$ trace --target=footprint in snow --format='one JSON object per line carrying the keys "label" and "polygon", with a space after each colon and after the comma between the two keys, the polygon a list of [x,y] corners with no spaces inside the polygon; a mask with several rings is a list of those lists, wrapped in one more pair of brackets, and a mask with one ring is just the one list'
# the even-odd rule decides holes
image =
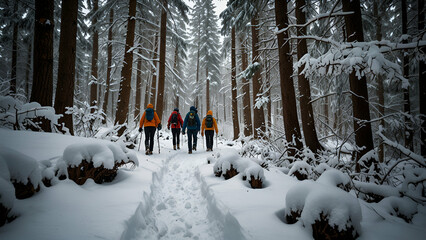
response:
{"label": "footprint in snow", "polygon": [[167,207],[165,203],[163,202],[159,204],[156,206],[157,211],[158,210],[159,211],[167,209]]}
{"label": "footprint in snow", "polygon": [[185,207],[186,209],[190,209],[191,207],[191,203],[187,202],[185,205]]}

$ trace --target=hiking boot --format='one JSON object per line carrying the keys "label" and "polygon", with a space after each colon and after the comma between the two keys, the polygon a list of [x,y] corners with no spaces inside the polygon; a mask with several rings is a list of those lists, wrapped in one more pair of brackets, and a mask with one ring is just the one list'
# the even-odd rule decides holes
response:
{"label": "hiking boot", "polygon": [[190,150],[189,149],[188,154],[192,154],[192,151]]}
{"label": "hiking boot", "polygon": [[173,150],[176,150],[176,145],[173,145]]}
{"label": "hiking boot", "polygon": [[154,154],[153,153],[150,149],[149,154],[150,155]]}
{"label": "hiking boot", "polygon": [[145,154],[148,155],[149,155],[149,150],[146,150]]}
{"label": "hiking boot", "polygon": [[192,150],[196,151],[196,146],[194,145]]}
{"label": "hiking boot", "polygon": [[178,143],[177,145],[177,149],[180,149],[180,145]]}

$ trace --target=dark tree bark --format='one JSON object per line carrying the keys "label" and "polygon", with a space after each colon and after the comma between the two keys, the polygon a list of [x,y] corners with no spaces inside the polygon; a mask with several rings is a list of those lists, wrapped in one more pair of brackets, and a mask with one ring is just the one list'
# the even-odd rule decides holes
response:
{"label": "dark tree bark", "polygon": [[34,42],[33,78],[33,81],[31,97],[31,102],[37,102],[43,106],[52,106],[53,84],[53,41],[54,19],[54,0],[35,0],[35,19]]}
{"label": "dark tree bark", "polygon": [[[15,22],[13,23],[14,27],[13,26],[12,49],[12,67],[11,76],[10,87],[10,91],[9,91],[12,96],[15,96],[17,92],[17,54],[18,48],[17,44],[18,40],[18,18],[15,18]],[[18,10],[18,1],[15,1],[14,6],[14,13],[16,14]]]}
{"label": "dark tree bark", "polygon": [[[243,84],[242,88],[243,92],[243,104],[244,133],[245,136],[250,136],[253,134],[252,127],[252,119],[250,99],[250,81],[243,77],[242,80],[242,84]],[[248,58],[247,49],[245,45],[244,44],[243,39],[241,36],[240,38],[241,61],[242,67],[242,71],[244,71],[248,66]]]}
{"label": "dark tree bark", "polygon": [[[359,159],[374,148],[370,119],[370,113],[366,78],[365,76],[358,79],[353,70],[349,77],[350,85],[350,89],[352,93],[353,117],[353,125],[355,133],[355,140],[358,150],[355,154],[356,169],[359,173],[362,167],[367,169],[364,170],[368,171],[369,167],[373,164],[377,167],[373,158],[367,161],[364,167],[359,164]],[[350,42],[364,42],[362,19],[361,17],[360,0],[342,0],[343,12],[355,12],[352,14],[344,17],[347,34],[347,41]]]}
{"label": "dark tree bark", "polygon": [[[178,44],[176,44],[175,49],[174,56],[173,71],[176,73],[174,74],[178,74],[178,59],[179,61],[178,52]],[[175,98],[175,107],[179,107],[179,88],[178,86],[176,90],[175,88],[175,94],[174,92]],[[174,75],[174,77],[176,83],[176,78]]]}
{"label": "dark tree bark", "polygon": [[[127,122],[129,109],[129,101],[131,89],[132,66],[133,62],[133,51],[128,51],[134,46],[135,26],[136,4],[136,0],[129,0],[129,15],[127,29],[126,42],[124,59],[123,66],[121,72],[121,77],[119,94],[117,110],[115,119],[115,124],[124,124]],[[121,136],[126,129],[126,127],[121,127],[118,132],[118,135]]]}
{"label": "dark tree bark", "polygon": [[[93,35],[92,52],[91,73],[91,83],[92,81],[90,88],[90,105],[92,106],[96,106],[97,104],[98,92],[97,87],[98,89],[98,58],[99,40],[98,31],[96,26],[97,22],[97,17],[93,17],[92,19]],[[96,12],[98,9],[98,1],[100,0],[93,0],[93,12]],[[94,109],[92,109],[92,112],[94,112]]]}
{"label": "dark tree bark", "polygon": [[[137,64],[136,83],[136,90],[135,109],[134,115],[135,117],[135,121],[138,122],[140,111],[141,104],[142,84],[142,57],[138,56]],[[142,24],[140,24],[139,27],[139,33],[142,33]],[[142,55],[142,50],[140,47],[138,51],[139,53],[139,55]],[[140,46],[142,46],[142,38],[140,38],[139,43]]]}
{"label": "dark tree bark", "polygon": [[[421,128],[421,155],[426,158],[426,79],[426,61],[419,61],[419,92],[420,112],[422,121]],[[424,7],[425,3],[424,0],[418,0],[418,29],[419,33],[424,31],[425,20],[425,16]],[[426,54],[426,47],[422,46],[419,51]]]}
{"label": "dark tree bark", "polygon": [[72,114],[65,114],[66,110],[66,107],[73,107],[75,78],[76,41],[77,31],[78,0],[68,0],[66,1],[62,1],[61,22],[61,26],[59,52],[58,74],[58,78],[55,101],[55,112],[58,114],[63,114],[63,117],[59,119],[59,124],[63,123],[68,128],[71,135],[74,135],[73,128],[73,118]]}
{"label": "dark tree bark", "polygon": [[[286,138],[287,142],[294,146],[296,149],[300,150],[304,147],[301,141],[300,142],[301,137],[297,113],[295,91],[292,77],[293,73],[293,64],[290,52],[289,42],[287,42],[289,32],[285,31],[277,35],[279,49],[279,66],[281,89],[281,93],[283,112],[284,125]],[[287,4],[287,0],[276,0],[275,4],[276,24],[279,30],[288,27]],[[294,149],[289,149],[288,153],[291,158],[297,153]]]}
{"label": "dark tree bark", "polygon": [[236,61],[235,44],[236,40],[235,35],[235,27],[232,28],[231,37],[231,69],[232,67],[231,74],[231,84],[232,104],[232,108],[233,128],[233,140],[238,139],[239,135],[239,127],[237,97],[237,92],[236,71]]}
{"label": "dark tree bark", "polygon": [[27,56],[27,61],[25,77],[26,78],[25,85],[25,90],[27,102],[30,98],[30,93],[29,89],[30,81],[31,61],[32,57],[32,41],[29,41],[28,45]]}
{"label": "dark tree bark", "polygon": [[206,66],[206,113],[209,109],[210,111],[210,81],[208,73],[208,69]]}
{"label": "dark tree bark", "polygon": [[[152,103],[154,106],[157,93],[157,87],[156,89],[157,81],[157,70],[156,68],[152,68],[152,72],[151,89],[151,93],[149,97],[149,101],[145,104]],[[155,34],[154,45],[154,49],[153,58],[155,62],[154,63],[155,66],[158,67],[158,60],[157,62],[158,54],[158,33]]]}
{"label": "dark tree bark", "polygon": [[156,112],[161,122],[162,118],[164,106],[163,107],[164,99],[164,95],[165,73],[165,66],[166,48],[166,44],[167,22],[167,4],[168,6],[167,0],[162,0],[161,22],[160,29],[160,49],[159,68],[159,72],[157,97]]}
{"label": "dark tree bark", "polygon": [[[254,16],[251,21],[252,43],[252,63],[257,62],[260,64],[259,59],[258,35],[259,35],[258,27],[258,23],[257,16]],[[265,120],[264,115],[263,106],[259,108],[254,107],[254,118],[253,122],[254,126],[254,138],[259,138],[261,136],[258,131],[265,132]],[[253,104],[255,105],[258,95],[261,91],[260,72],[258,69],[255,73],[252,79],[253,85],[253,97],[254,99]]]}
{"label": "dark tree bark", "polygon": [[[404,129],[405,139],[405,147],[413,151],[413,134],[412,123],[409,116],[411,113],[410,100],[409,87],[408,87],[403,90],[404,100],[404,104],[403,106],[405,115],[404,119],[405,119]],[[403,35],[408,34],[407,23],[407,7],[406,0],[402,0],[401,3],[402,30]],[[403,75],[409,82],[409,58],[405,51],[403,53]],[[403,43],[407,43],[407,40],[403,40]]]}
{"label": "dark tree bark", "polygon": [[[385,116],[384,99],[384,92],[383,77],[379,75],[378,77],[377,75],[377,91],[379,106],[378,105],[379,115],[381,117]],[[378,0],[373,1],[373,8],[374,20],[376,27],[376,38],[377,42],[382,40],[381,18],[381,16],[379,12],[379,5]],[[384,145],[382,141],[380,141],[378,150],[378,154],[379,162],[384,162]],[[379,124],[384,127],[385,127],[385,120],[382,118]]]}
{"label": "dark tree bark", "polygon": [[107,51],[107,70],[106,87],[104,96],[103,109],[102,107],[104,114],[105,112],[105,117],[102,123],[105,124],[108,116],[107,111],[109,95],[110,87],[111,75],[112,55],[112,47],[113,31],[114,10],[113,8],[110,9],[109,22],[108,41],[107,46],[108,44]]}
{"label": "dark tree bark", "polygon": [[[304,75],[300,74],[305,66],[303,65],[298,68],[298,85],[300,96],[299,100],[300,102],[300,107],[302,124],[304,137],[306,146],[313,152],[317,153],[324,148],[319,143],[315,126],[313,111],[311,102],[310,84],[309,80]],[[297,24],[301,25],[305,24],[306,20],[305,12],[303,10],[306,4],[305,0],[296,0],[296,14]],[[299,60],[307,53],[307,46],[306,39],[300,39],[297,44],[297,56]],[[306,36],[306,27],[302,28],[298,28],[297,35],[300,36]]]}

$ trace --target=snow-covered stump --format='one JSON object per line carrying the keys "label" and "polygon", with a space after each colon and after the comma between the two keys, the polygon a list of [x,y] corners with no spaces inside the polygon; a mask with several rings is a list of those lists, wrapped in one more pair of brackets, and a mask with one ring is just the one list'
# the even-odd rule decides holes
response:
{"label": "snow-covered stump", "polygon": [[236,152],[228,152],[224,154],[223,155],[223,156],[219,155],[217,160],[213,168],[215,176],[219,177],[223,176],[226,180],[231,178],[235,176],[239,173],[236,168],[237,164],[236,163],[240,157],[239,156]]}
{"label": "snow-covered stump", "polygon": [[299,180],[303,180],[307,179],[312,170],[312,168],[309,164],[304,161],[297,161],[293,163],[289,172],[288,175],[293,176],[294,176]]}
{"label": "snow-covered stump", "polygon": [[404,198],[392,196],[390,197],[384,198],[383,200],[379,202],[379,205],[383,207],[390,215],[403,219],[406,223],[411,223],[414,216],[414,215],[418,213],[417,206],[415,202],[405,196]]}
{"label": "snow-covered stump", "polygon": [[316,181],[316,182],[331,186],[334,186],[339,188],[347,192],[351,191],[351,181],[350,177],[346,174],[336,169],[331,169],[324,171],[321,175]]}
{"label": "snow-covered stump", "polygon": [[0,163],[0,227],[3,226],[6,222],[12,220],[9,216],[10,213],[14,203],[14,189],[13,185],[7,180],[3,178],[5,177],[9,178],[8,177],[8,172],[4,171],[6,166],[5,165]]}
{"label": "snow-covered stump", "polygon": [[248,181],[250,185],[253,189],[262,188],[265,181],[264,171],[262,167],[258,164],[252,160],[248,158],[243,158],[239,160],[238,164],[238,168],[237,170],[243,174],[242,178],[245,182],[248,178]]}
{"label": "snow-covered stump", "polygon": [[348,193],[338,188],[310,181],[304,181],[289,190],[286,196],[286,221],[290,224],[300,220],[306,229],[311,232],[314,239],[356,239],[360,233],[361,209],[358,200]]}
{"label": "snow-covered stump", "polygon": [[68,175],[68,178],[80,185],[84,184],[89,177],[95,181],[93,182],[100,184],[104,182],[109,182],[113,181],[117,174],[118,168],[123,165],[129,163],[136,165],[138,165],[138,161],[136,155],[127,152],[125,148],[113,143],[109,143],[101,144],[94,143],[90,144],[74,144],[67,147],[64,151],[62,161],[59,161],[58,166],[58,172],[64,172],[62,168],[66,167],[66,171]]}
{"label": "snow-covered stump", "polygon": [[34,159],[26,155],[9,148],[3,147],[0,150],[0,161],[4,162],[3,166],[7,166],[7,170],[9,174],[9,179],[4,179],[9,181],[12,183],[15,190],[15,197],[18,199],[24,199],[30,197],[40,190],[41,176],[41,171],[38,162]]}

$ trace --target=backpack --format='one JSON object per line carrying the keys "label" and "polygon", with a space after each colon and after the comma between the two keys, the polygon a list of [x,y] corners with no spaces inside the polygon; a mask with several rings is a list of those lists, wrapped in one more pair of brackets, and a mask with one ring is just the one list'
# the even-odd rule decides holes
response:
{"label": "backpack", "polygon": [[205,124],[207,128],[212,128],[213,126],[213,117],[211,115],[207,115],[205,119]]}
{"label": "backpack", "polygon": [[177,113],[173,113],[171,119],[171,124],[177,125],[178,123],[178,118]]}
{"label": "backpack", "polygon": [[146,112],[146,120],[148,121],[152,121],[154,117],[154,110],[151,108],[147,108],[145,112]]}
{"label": "backpack", "polygon": [[188,117],[188,121],[187,125],[190,127],[192,127],[196,126],[196,122],[195,113],[194,111],[190,111]]}

